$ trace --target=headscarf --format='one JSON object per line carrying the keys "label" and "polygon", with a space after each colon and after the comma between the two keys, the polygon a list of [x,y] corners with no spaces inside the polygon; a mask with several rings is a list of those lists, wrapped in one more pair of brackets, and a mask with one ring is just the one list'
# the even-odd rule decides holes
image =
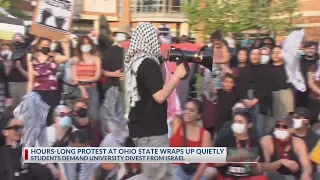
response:
{"label": "headscarf", "polygon": [[156,28],[150,23],[143,23],[138,26],[133,33],[131,39],[129,48],[125,58],[125,66],[126,92],[126,96],[131,107],[134,107],[136,102],[140,100],[140,96],[138,92],[136,78],[138,69],[141,63],[147,58],[154,60],[158,64],[160,64],[158,57],[162,56],[161,55],[160,45],[158,40]]}

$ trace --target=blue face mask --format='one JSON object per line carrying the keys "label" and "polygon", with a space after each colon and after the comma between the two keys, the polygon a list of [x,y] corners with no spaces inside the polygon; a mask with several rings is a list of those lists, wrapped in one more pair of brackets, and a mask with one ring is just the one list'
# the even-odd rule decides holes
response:
{"label": "blue face mask", "polygon": [[91,45],[87,44],[89,45],[82,45],[81,47],[81,51],[85,53],[87,53],[91,51],[92,49]]}
{"label": "blue face mask", "polygon": [[261,58],[261,64],[268,64],[270,59],[271,58],[267,55],[262,55]]}
{"label": "blue face mask", "polygon": [[60,118],[59,125],[62,127],[70,127],[72,125],[72,121],[71,117],[67,116]]}

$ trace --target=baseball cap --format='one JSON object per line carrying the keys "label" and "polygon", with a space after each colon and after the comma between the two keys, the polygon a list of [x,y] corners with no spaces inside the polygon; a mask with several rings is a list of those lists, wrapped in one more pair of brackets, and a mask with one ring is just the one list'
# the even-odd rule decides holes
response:
{"label": "baseball cap", "polygon": [[302,107],[297,107],[295,111],[294,116],[297,117],[302,118],[309,119],[310,115],[310,111],[306,108]]}

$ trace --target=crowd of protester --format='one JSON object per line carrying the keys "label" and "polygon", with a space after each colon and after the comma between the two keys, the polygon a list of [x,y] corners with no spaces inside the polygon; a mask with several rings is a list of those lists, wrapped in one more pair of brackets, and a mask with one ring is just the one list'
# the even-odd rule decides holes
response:
{"label": "crowd of protester", "polygon": [[[210,37],[210,42],[205,50],[212,52],[213,62],[212,69],[189,63],[191,71],[187,74],[183,64],[177,65],[173,62],[162,62],[160,57],[166,44],[174,44],[182,48],[198,50],[202,47],[191,42],[189,37],[183,35],[178,39],[171,36],[170,28],[164,26],[157,30],[152,24],[145,23],[139,25],[131,35],[130,28],[121,27],[113,33],[113,37],[106,43],[94,33],[82,36],[68,35],[60,41],[37,37],[30,42],[21,34],[15,34],[11,44],[1,44],[0,55],[0,130],[0,179],[9,180],[49,180],[53,179],[68,180],[88,180],[92,179],[115,180],[119,179],[160,180],[210,180],[217,179],[262,180],[266,179],[303,180],[320,179],[320,160],[319,149],[320,127],[319,123],[320,103],[320,77],[318,43],[314,41],[302,41],[299,62],[307,90],[303,92],[296,89],[289,80],[282,48],[270,37],[259,39],[252,39],[247,35],[238,49],[232,33],[224,38],[222,32],[216,30]],[[74,163],[21,165],[22,148],[27,145],[42,147],[166,147],[228,147],[227,163],[173,164],[113,164],[109,163],[95,164]],[[42,127],[42,123],[36,122],[43,122],[43,134],[39,133],[39,138],[27,141],[26,129],[32,131],[32,126]]]}

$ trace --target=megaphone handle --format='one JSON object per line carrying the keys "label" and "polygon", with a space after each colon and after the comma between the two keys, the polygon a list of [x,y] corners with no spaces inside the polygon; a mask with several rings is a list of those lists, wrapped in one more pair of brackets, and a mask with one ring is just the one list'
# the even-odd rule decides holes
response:
{"label": "megaphone handle", "polygon": [[182,53],[181,49],[177,48],[177,50],[181,53],[182,57],[182,60],[178,60],[177,62],[177,66],[178,65],[182,63],[184,64],[185,69],[187,73],[186,74],[183,78],[180,79],[183,80],[187,79],[188,75],[189,75],[190,69],[188,62],[188,61],[185,56],[183,52]]}
{"label": "megaphone handle", "polygon": [[186,59],[186,58],[183,57],[183,60],[179,60],[177,63],[177,65],[181,64],[182,62],[184,65],[185,69],[187,73],[186,74],[183,78],[180,79],[183,80],[187,79],[188,75],[189,75],[190,69],[189,65]]}

